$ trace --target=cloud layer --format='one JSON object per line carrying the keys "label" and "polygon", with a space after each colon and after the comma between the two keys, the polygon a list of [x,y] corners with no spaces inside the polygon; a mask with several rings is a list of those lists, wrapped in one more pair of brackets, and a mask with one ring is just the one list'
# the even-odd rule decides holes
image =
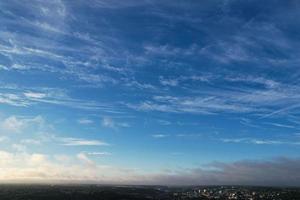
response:
{"label": "cloud layer", "polygon": [[[65,157],[61,160],[62,156],[57,156],[54,158],[41,154],[15,153],[11,153],[4,151],[0,152],[1,158],[0,162],[1,166],[0,181],[42,182],[61,182],[70,183],[74,182],[89,183],[95,183],[134,184],[151,184],[174,185],[213,185],[217,184],[224,185],[239,185],[282,186],[300,186],[300,173],[300,159],[294,159],[280,158],[269,161],[254,161],[248,160],[229,163],[216,162],[202,166],[198,168],[183,169],[175,171],[163,172],[155,174],[146,173],[142,173],[137,170],[131,169],[117,168],[110,166],[101,165],[97,164],[88,157],[92,154],[79,153],[76,157]],[[80,163],[74,163],[74,160],[78,160]]]}

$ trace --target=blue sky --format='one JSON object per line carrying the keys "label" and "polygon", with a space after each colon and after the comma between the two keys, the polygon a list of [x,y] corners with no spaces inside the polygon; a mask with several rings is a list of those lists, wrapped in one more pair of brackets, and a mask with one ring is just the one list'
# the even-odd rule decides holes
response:
{"label": "blue sky", "polygon": [[[73,1],[11,0],[0,2],[0,155],[0,181],[24,182],[88,182],[138,184],[272,184],[299,185],[300,120],[299,50],[300,38],[300,3],[295,0],[268,0],[263,3],[257,0],[205,0],[201,1],[111,0],[79,0]],[[264,181],[260,174],[265,174]]]}

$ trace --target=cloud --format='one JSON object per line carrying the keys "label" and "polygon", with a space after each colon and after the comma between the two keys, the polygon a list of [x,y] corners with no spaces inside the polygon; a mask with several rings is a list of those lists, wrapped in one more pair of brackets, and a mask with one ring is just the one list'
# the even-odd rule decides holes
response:
{"label": "cloud", "polygon": [[19,142],[22,144],[24,144],[29,145],[27,144],[32,145],[39,145],[43,142],[40,140],[31,138],[29,139],[23,139]]}
{"label": "cloud", "polygon": [[264,145],[300,145],[300,141],[295,140],[293,141],[289,140],[285,140],[267,139],[249,138],[224,138],[219,140],[225,143],[242,143],[247,144]]}
{"label": "cloud", "polygon": [[110,128],[115,128],[115,123],[112,119],[108,117],[104,117],[102,120],[102,126]]}
{"label": "cloud", "polygon": [[109,144],[100,140],[90,140],[79,138],[57,138],[58,141],[62,142],[62,145],[67,146],[108,146]]}
{"label": "cloud", "polygon": [[[29,73],[32,71],[38,71],[48,73],[52,73],[65,79],[74,80],[95,87],[101,87],[105,84],[116,84],[118,80],[107,74],[98,74],[94,72],[100,69],[107,71],[110,70],[126,71],[121,68],[115,67],[115,61],[121,58],[112,59],[113,54],[106,53],[108,48],[111,53],[113,48],[106,44],[100,38],[96,39],[84,30],[78,30],[70,31],[68,24],[71,20],[65,20],[67,13],[74,21],[78,20],[72,13],[68,13],[68,9],[64,2],[55,1],[50,3],[37,1],[34,1],[36,5],[22,5],[15,1],[10,4],[3,3],[0,5],[3,10],[7,10],[12,16],[4,16],[0,21],[8,26],[12,25],[9,19],[13,16],[14,20],[14,26],[22,32],[1,31],[2,35],[10,42],[0,44],[0,53],[11,62],[1,65],[0,69],[11,71],[23,71],[23,73]],[[72,45],[62,44],[58,41],[61,36],[80,43],[80,47],[75,47]],[[55,10],[56,16],[50,18],[49,11]],[[26,30],[36,30],[34,34],[28,34]],[[22,12],[16,12],[12,7],[22,10]],[[35,13],[29,16],[26,13]],[[82,66],[86,66],[84,69]]]}
{"label": "cloud", "polygon": [[91,160],[89,159],[85,153],[79,153],[78,155],[77,153],[77,158],[85,164],[93,166],[96,164]]}
{"label": "cloud", "polygon": [[167,126],[172,124],[173,123],[167,120],[157,120],[157,122],[161,125]]}
{"label": "cloud", "polygon": [[40,116],[37,116],[32,118],[20,117],[15,116],[12,116],[5,118],[2,123],[1,121],[0,127],[2,128],[2,130],[12,133],[20,133],[25,129],[31,126],[35,126],[39,127],[44,123],[44,119]]}
{"label": "cloud", "polygon": [[108,156],[113,155],[111,153],[107,152],[86,152],[87,155],[94,156]]}
{"label": "cloud", "polygon": [[116,129],[120,127],[129,127],[131,126],[127,123],[123,122],[122,123],[114,121],[111,117],[103,117],[101,123],[103,127],[112,128],[112,129]]}
{"label": "cloud", "polygon": [[19,152],[24,152],[28,149],[27,148],[25,145],[19,144],[13,144],[12,146],[12,150],[13,149]]}
{"label": "cloud", "polygon": [[160,79],[160,83],[164,86],[173,86],[173,87],[178,85],[178,80],[176,79],[165,79],[161,77]]}
{"label": "cloud", "polygon": [[144,173],[131,169],[113,167],[98,164],[92,160],[84,153],[80,153],[74,156],[67,157],[67,159],[52,160],[53,156],[49,155],[35,153],[29,154],[25,152],[12,153],[5,151],[0,151],[0,163],[1,167],[0,176],[0,181],[13,182],[25,182],[30,183],[34,182],[49,183],[57,182],[64,183],[105,183],[116,184],[171,185],[249,185],[272,186],[300,186],[300,159],[296,158],[278,158],[270,160],[247,160],[231,162],[215,162],[200,166],[196,168],[186,168],[179,170],[166,170],[154,173]]}
{"label": "cloud", "polygon": [[146,54],[151,54],[162,56],[174,56],[184,52],[184,50],[180,48],[172,47],[166,45],[164,46],[152,46],[148,45],[144,47],[144,48],[146,52]]}
{"label": "cloud", "polygon": [[171,135],[165,134],[156,134],[152,135],[153,138],[157,138],[157,139],[169,137]]}
{"label": "cloud", "polygon": [[252,160],[238,161],[230,163],[216,162],[198,168],[190,169],[185,169],[182,171],[177,171],[170,174],[159,174],[148,177],[148,181],[151,183],[156,183],[172,185],[248,185],[271,186],[299,186],[300,184],[299,177],[300,161],[299,159],[279,158],[268,161],[259,160],[261,161]]}
{"label": "cloud", "polygon": [[[9,62],[0,64],[2,70],[19,71],[26,73],[38,72],[44,75],[51,74],[72,88],[74,84],[79,87],[109,87],[113,85],[131,87],[133,93],[137,89],[145,91],[146,97],[150,93],[147,89],[156,95],[162,95],[159,86],[171,86],[167,96],[174,96],[173,87],[184,88],[184,96],[178,96],[179,102],[158,102],[151,99],[139,100],[139,102],[126,102],[129,108],[133,108],[140,111],[157,111],[164,112],[210,114],[224,112],[246,113],[266,111],[267,104],[271,106],[276,105],[279,109],[297,101],[299,88],[288,89],[290,85],[282,85],[277,81],[254,75],[240,76],[237,69],[229,69],[228,63],[245,62],[253,64],[253,72],[261,68],[261,63],[269,65],[291,59],[295,63],[300,62],[295,59],[299,57],[297,52],[293,51],[293,43],[278,23],[272,24],[268,20],[261,22],[257,19],[247,20],[230,12],[231,8],[236,2],[226,3],[226,6],[221,6],[217,3],[194,4],[173,2],[163,3],[156,1],[152,2],[144,1],[140,3],[114,3],[102,1],[93,1],[93,5],[82,1],[77,5],[88,6],[87,9],[120,8],[125,9],[148,5],[164,5],[158,11],[155,6],[150,8],[148,12],[143,13],[143,17],[157,17],[174,25],[154,27],[153,32],[163,39],[164,35],[159,33],[172,32],[170,41],[163,44],[150,42],[146,37],[144,42],[137,41],[138,50],[128,50],[127,38],[119,37],[122,21],[115,21],[113,26],[108,23],[110,16],[103,15],[103,22],[98,22],[108,32],[97,29],[97,35],[86,26],[81,29],[72,28],[74,23],[80,23],[87,20],[84,13],[79,12],[74,15],[70,6],[62,1],[46,2],[34,1],[37,5],[23,5],[14,0],[11,4],[1,3],[2,10],[8,10],[1,21],[8,27],[12,26],[11,16],[14,20],[13,26],[21,30],[16,32],[9,29],[1,31],[5,41],[0,46],[0,52]],[[103,103],[73,98],[58,98],[41,91],[29,90],[20,94],[6,93],[0,94],[0,103],[24,107],[39,103],[44,103],[91,110],[95,109],[111,111],[118,106]],[[178,28],[177,22],[183,22],[188,24],[187,31],[182,34],[190,36],[188,32],[195,32],[207,39],[188,40],[186,46],[172,43],[178,39],[177,31],[172,30]],[[135,66],[144,67],[141,63],[147,66],[158,66],[159,70],[154,69],[155,75],[146,80],[141,81],[140,73],[135,73]],[[263,85],[265,90],[257,89],[241,91],[236,87],[231,90],[223,89],[230,88],[232,83],[240,83],[247,85]],[[217,61],[220,67],[206,67],[208,76],[199,73],[196,66],[199,62],[209,66],[205,58],[210,61]],[[195,97],[193,92],[205,90],[195,82],[210,84],[212,94],[206,94]],[[293,57],[280,56],[276,58],[266,49],[274,49],[279,56],[285,51],[291,53]],[[198,7],[214,17],[210,19],[195,11]],[[168,11],[167,7],[171,7],[180,13],[185,13],[182,18],[173,13]],[[49,10],[55,10],[56,15],[54,20],[50,17]],[[73,43],[61,43],[61,37],[67,38]],[[158,86],[152,81],[153,77],[160,77]],[[215,9],[220,10],[220,16],[212,15]],[[38,30],[35,34],[27,34],[34,27]],[[219,28],[229,30],[225,33],[219,34]],[[181,63],[183,67],[179,68],[172,63]],[[171,66],[170,70],[165,72],[165,65]],[[91,18],[90,23],[96,23],[97,19]],[[131,35],[133,31],[126,30],[127,35]],[[181,101],[190,103],[190,105],[182,105]],[[23,10],[24,13],[16,13],[15,10]],[[217,90],[221,84],[225,87],[221,90]],[[277,13],[271,13],[270,17],[275,17]],[[291,108],[280,111],[290,112]],[[239,31],[232,27],[240,27]],[[229,93],[222,97],[221,93]],[[197,60],[185,59],[191,57]],[[208,23],[211,19],[215,23]],[[141,22],[140,26],[147,26]],[[26,13],[35,13],[29,16]],[[234,74],[228,77],[227,73]]]}
{"label": "cloud", "polygon": [[28,98],[33,98],[38,99],[45,98],[47,95],[43,93],[30,92],[27,92],[23,94]]}
{"label": "cloud", "polygon": [[31,104],[28,102],[23,98],[15,94],[9,93],[0,93],[0,103],[3,104],[7,104],[12,106],[25,107],[29,106]]}
{"label": "cloud", "polygon": [[55,155],[53,156],[55,161],[57,161],[61,163],[69,164],[72,159],[70,155],[58,154],[60,155]]}
{"label": "cloud", "polygon": [[157,87],[151,84],[147,83],[141,83],[137,81],[133,80],[126,80],[124,84],[126,86],[132,88],[136,88],[142,90],[148,89],[151,90],[157,90]]}
{"label": "cloud", "polygon": [[270,125],[277,127],[284,128],[286,128],[295,129],[296,127],[292,125],[283,124],[279,123],[264,123]]}
{"label": "cloud", "polygon": [[[203,89],[200,91],[193,89],[188,90],[184,87],[180,88],[185,90],[185,95],[179,93],[178,95],[155,95],[142,101],[134,103],[127,103],[126,105],[130,108],[140,111],[153,111],[177,113],[215,114],[226,113],[247,113],[259,115],[263,118],[269,118],[275,115],[284,115],[290,113],[297,113],[300,106],[297,100],[300,99],[299,93],[300,87],[296,85],[292,85],[263,77],[257,77],[247,76],[240,74],[233,77],[228,73],[223,76],[215,75],[216,76],[211,75],[207,84],[216,86],[220,82],[225,85],[229,89]],[[175,80],[181,82],[188,79],[188,77],[181,76]],[[239,83],[238,87],[235,83]],[[172,91],[168,93],[173,93]]]}
{"label": "cloud", "polygon": [[[90,110],[101,110],[107,112],[112,112],[120,109],[116,109],[116,107],[108,104],[99,102],[80,99],[77,99],[69,96],[67,91],[62,89],[54,88],[28,88],[19,86],[14,88],[9,88],[10,92],[6,92],[0,93],[0,103],[9,105],[14,106],[23,107],[27,107],[38,104],[47,104],[57,106],[61,106],[73,108],[77,109]],[[35,91],[30,91],[30,89],[33,90]]]}
{"label": "cloud", "polygon": [[1,167],[0,174],[0,182],[9,182],[18,183],[22,182],[31,183],[96,183],[124,183],[129,181],[127,180],[135,179],[135,175],[132,170],[124,168],[120,168],[97,164],[84,153],[80,153],[76,155],[65,156],[63,155],[56,155],[54,156],[45,154],[21,152],[12,153],[7,151],[0,151],[0,163]]}
{"label": "cloud", "polygon": [[137,2],[135,1],[129,0],[125,3],[126,2],[121,2],[114,0],[110,1],[106,0],[94,0],[92,4],[89,4],[95,6],[99,8],[112,9],[122,9],[134,7],[148,5],[151,3],[146,0],[142,0]]}
{"label": "cloud", "polygon": [[241,103],[237,102],[233,99],[229,98],[224,98],[216,96],[183,97],[169,96],[153,96],[154,101],[146,101],[136,105],[128,104],[127,106],[134,109],[142,111],[155,111],[177,113],[189,113],[206,114],[210,114],[222,112],[242,113],[252,112],[258,110],[254,107],[250,106],[245,106]]}
{"label": "cloud", "polygon": [[1,127],[6,130],[13,132],[20,132],[26,125],[23,120],[19,120],[14,116],[10,116],[12,117],[7,118],[2,122]]}
{"label": "cloud", "polygon": [[76,121],[80,124],[87,124],[85,125],[90,124],[94,123],[94,121],[89,119],[86,119],[82,118],[84,119],[79,119]]}

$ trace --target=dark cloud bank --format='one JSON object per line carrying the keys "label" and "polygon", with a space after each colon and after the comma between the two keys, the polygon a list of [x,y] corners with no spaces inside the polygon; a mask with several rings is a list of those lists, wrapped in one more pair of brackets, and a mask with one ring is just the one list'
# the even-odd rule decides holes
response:
{"label": "dark cloud bank", "polygon": [[300,158],[293,159],[289,158],[277,158],[269,161],[253,161],[249,160],[233,162],[234,163],[215,162],[200,168],[190,169],[173,174],[159,174],[144,178],[147,180],[143,180],[143,183],[154,184],[179,185],[246,185],[269,186],[300,186]]}

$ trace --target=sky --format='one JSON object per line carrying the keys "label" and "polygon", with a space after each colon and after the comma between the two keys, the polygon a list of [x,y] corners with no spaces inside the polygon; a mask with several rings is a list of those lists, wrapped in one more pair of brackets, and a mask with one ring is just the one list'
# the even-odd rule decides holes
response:
{"label": "sky", "polygon": [[276,185],[300,186],[300,67],[300,2],[296,0],[181,0],[73,0],[1,0],[0,5],[0,182],[60,183],[147,184],[180,185],[209,184]]}

